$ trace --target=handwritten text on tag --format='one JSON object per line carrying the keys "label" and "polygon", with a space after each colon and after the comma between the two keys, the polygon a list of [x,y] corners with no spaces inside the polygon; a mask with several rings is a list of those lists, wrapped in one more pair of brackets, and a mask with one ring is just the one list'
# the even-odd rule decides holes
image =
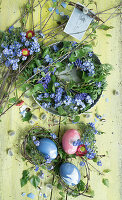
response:
{"label": "handwritten text on tag", "polygon": [[76,8],[75,7],[70,18],[64,30],[64,32],[79,40],[81,40],[83,36],[88,28],[88,27],[93,19],[86,14],[85,14],[80,10]]}

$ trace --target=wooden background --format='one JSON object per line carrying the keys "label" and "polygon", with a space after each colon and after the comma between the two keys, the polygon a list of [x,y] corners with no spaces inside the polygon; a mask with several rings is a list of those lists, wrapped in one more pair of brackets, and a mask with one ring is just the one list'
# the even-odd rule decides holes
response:
{"label": "wooden background", "polygon": [[[121,110],[122,102],[121,98],[122,80],[122,71],[120,63],[121,42],[120,39],[120,16],[111,20],[106,24],[113,26],[114,28],[107,32],[113,36],[111,37],[105,37],[105,32],[98,31],[98,43],[94,50],[98,54],[102,63],[108,63],[112,64],[114,68],[111,74],[108,78],[108,85],[106,90],[101,98],[95,107],[90,110],[91,114],[91,118],[87,119],[81,115],[81,121],[89,122],[93,122],[95,117],[94,114],[97,108],[100,115],[106,114],[105,115],[106,122],[97,122],[96,124],[105,134],[97,137],[97,144],[99,148],[99,154],[105,154],[107,150],[109,155],[102,159],[103,166],[98,168],[102,170],[108,168],[112,171],[106,176],[109,180],[110,184],[109,188],[108,188],[102,184],[102,177],[97,174],[93,169],[91,174],[91,184],[92,188],[95,192],[95,196],[92,200],[121,200],[120,194],[121,182],[120,184],[121,176],[121,161],[122,139],[121,133],[122,131],[121,124],[122,114]],[[22,197],[20,193],[24,192],[27,194],[31,192],[35,194],[35,200],[40,200],[44,198],[39,196],[39,191],[37,190],[30,184],[22,188],[20,186],[20,179],[22,175],[22,170],[28,168],[22,160],[19,150],[20,138],[22,135],[26,134],[26,130],[27,130],[32,126],[28,123],[22,122],[18,107],[14,106],[10,111],[2,117],[2,122],[0,122],[0,200],[26,200],[30,198],[26,197]],[[10,25],[19,17],[20,13],[20,7],[27,1],[21,0],[1,0],[0,25],[0,29],[3,30]],[[48,200],[58,200],[59,196],[56,190],[49,191],[44,183],[48,183],[48,180],[51,179],[50,175],[45,172],[45,179],[39,184],[43,186],[41,192],[46,194]],[[47,128],[51,127],[53,132],[58,133],[58,126],[53,126],[53,120],[59,118],[46,113],[47,117],[46,121],[40,120],[37,121],[38,124]],[[111,7],[119,4],[119,0],[97,0],[98,10],[100,11]],[[61,130],[60,135],[63,134],[66,129],[71,128],[77,128],[77,126],[67,124],[67,125],[61,124]],[[40,107],[33,112],[39,117],[41,113],[45,113]],[[14,157],[10,157],[7,153],[7,148],[11,148],[14,153]],[[8,130],[12,130],[16,131],[16,135],[11,138],[8,134]],[[24,97],[23,99],[27,105],[31,105],[33,102]],[[118,90],[120,94],[117,96],[113,94],[113,90]],[[86,200],[87,198],[81,196],[74,199],[81,200]],[[74,198],[66,197],[67,200],[71,200]],[[75,164],[79,167],[79,163]],[[37,19],[35,15],[35,20]]]}

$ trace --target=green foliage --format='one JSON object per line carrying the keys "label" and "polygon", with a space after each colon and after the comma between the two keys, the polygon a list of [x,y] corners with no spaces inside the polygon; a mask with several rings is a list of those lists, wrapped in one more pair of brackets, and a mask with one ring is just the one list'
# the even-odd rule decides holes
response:
{"label": "green foliage", "polygon": [[95,193],[94,195],[94,190],[93,190],[89,187],[87,192],[90,196],[91,194],[91,197],[94,197]]}
{"label": "green foliage", "polygon": [[26,19],[23,17],[21,20],[24,26],[26,23]]}
{"label": "green foliage", "polygon": [[62,116],[66,114],[66,112],[61,105],[59,108],[58,106],[58,111],[59,115],[63,115]]}
{"label": "green foliage", "polygon": [[31,119],[32,115],[33,114],[29,111],[24,115],[26,116],[21,119],[24,121],[29,121]]}
{"label": "green foliage", "polygon": [[21,187],[22,187],[27,184],[28,180],[24,178],[23,177],[20,181],[21,183]]}
{"label": "green foliage", "polygon": [[65,195],[64,192],[59,192],[59,193],[64,199]]}
{"label": "green foliage", "polygon": [[109,187],[109,180],[105,178],[104,179],[103,177],[102,182],[105,186]]}
{"label": "green foliage", "polygon": [[3,111],[3,107],[1,105],[0,110],[0,115]]}
{"label": "green foliage", "polygon": [[[73,99],[76,93],[85,93],[89,94],[92,99],[93,99],[95,103],[99,98],[102,92],[105,88],[107,84],[106,83],[106,76],[109,75],[110,71],[112,67],[108,64],[106,64],[102,65],[99,60],[97,56],[93,54],[93,56],[89,58],[89,52],[93,52],[92,45],[88,44],[82,45],[76,49],[72,46],[72,42],[65,41],[57,43],[57,46],[59,50],[56,52],[53,50],[52,46],[48,47],[44,47],[42,46],[41,54],[37,55],[25,70],[24,70],[21,78],[20,81],[23,82],[29,79],[30,79],[29,85],[25,83],[26,87],[22,86],[22,90],[26,91],[27,86],[32,87],[28,90],[27,95],[29,96],[33,95],[36,98],[41,92],[45,92],[43,85],[38,83],[40,80],[44,80],[46,76],[45,69],[46,69],[50,70],[46,73],[50,74],[51,80],[48,84],[48,88],[46,90],[47,93],[51,94],[56,92],[55,82],[59,82],[61,86],[61,87],[65,89],[67,95],[72,97]],[[79,79],[79,82],[75,81],[72,77],[67,81],[62,77],[70,76],[70,71],[75,69],[72,69],[77,66],[70,62],[74,62],[79,58],[82,62],[88,60],[94,64],[95,69],[95,73],[93,76],[89,76],[87,70],[86,71],[82,71],[79,67],[75,68],[76,69],[76,73]],[[64,116],[68,116],[77,115],[87,110],[92,106],[88,103],[84,102],[86,107],[82,110],[80,109],[76,111],[72,109],[73,103],[64,107],[64,105],[61,106],[56,108],[56,110],[58,114]],[[48,98],[44,98],[38,102],[41,104],[44,102],[51,102],[51,107],[55,106],[55,102],[53,98],[50,98],[50,94],[49,97]],[[45,59],[44,59],[46,55],[50,55],[48,56],[53,59],[53,65],[52,63],[50,67],[46,67],[49,65],[48,64]],[[97,23],[93,23],[91,28],[95,28],[97,25]],[[66,68],[66,66],[69,66],[69,70],[68,72],[64,72]],[[61,62],[60,63],[58,59],[61,55],[63,58]],[[96,83],[98,83],[101,82],[101,87],[97,87]],[[32,74],[35,69],[37,70],[37,74]],[[55,70],[56,68],[56,72],[54,74],[50,72]],[[79,118],[76,117],[75,122],[77,122]],[[68,55],[68,51],[72,53]],[[34,77],[31,80],[30,77]],[[60,76],[60,72],[61,74],[63,76]]]}
{"label": "green foliage", "polygon": [[33,175],[30,179],[30,182],[36,189],[37,187],[38,186],[40,182],[40,178],[37,176]]}
{"label": "green foliage", "polygon": [[67,154],[62,150],[64,149],[60,149],[59,147],[58,152],[62,160],[65,160],[67,156]]}
{"label": "green foliage", "polygon": [[[36,59],[34,60],[37,66],[40,67],[41,65],[41,61],[38,59]],[[31,64],[33,65],[32,68],[35,67],[34,63]]]}
{"label": "green foliage", "polygon": [[51,77],[52,82],[56,83],[54,82],[56,82],[56,78],[53,74]]}
{"label": "green foliage", "polygon": [[16,103],[17,101],[17,97],[13,97],[9,99],[9,102],[12,103]]}
{"label": "green foliage", "polygon": [[71,62],[75,62],[77,58],[75,53],[73,52],[70,57],[69,60]]}
{"label": "green foliage", "polygon": [[48,47],[46,47],[43,52],[42,57],[43,59],[48,53],[49,55],[50,51]]}
{"label": "green foliage", "polygon": [[99,159],[98,157],[94,157],[92,160],[94,160],[92,161],[97,163]]}
{"label": "green foliage", "polygon": [[30,178],[30,174],[29,170],[24,170],[22,174],[22,178],[20,179],[21,187],[22,187],[28,183],[26,182],[30,181],[31,185],[32,184],[36,189],[38,185],[39,185],[40,181],[39,177],[35,175],[32,175]]}
{"label": "green foliage", "polygon": [[21,187],[22,187],[27,184],[28,181],[30,177],[29,176],[29,171],[28,170],[24,170],[22,174],[22,178],[20,179]]}
{"label": "green foliage", "polygon": [[78,122],[80,120],[80,116],[74,116],[76,117],[72,120],[75,122]]}
{"label": "green foliage", "polygon": [[58,183],[57,186],[58,189],[60,190],[64,189],[63,188],[62,184]]}
{"label": "green foliage", "polygon": [[26,3],[25,6],[26,11],[30,13],[31,12],[32,12],[31,4],[30,3]]}
{"label": "green foliage", "polygon": [[112,35],[110,34],[106,34],[107,37],[112,37]]}
{"label": "green foliage", "polygon": [[81,179],[77,186],[78,190],[80,191],[84,191],[85,187],[85,184]]}
{"label": "green foliage", "polygon": [[88,52],[92,52],[93,50],[91,45],[84,45],[83,47],[75,51],[76,57],[77,58],[81,58],[87,56]]}
{"label": "green foliage", "polygon": [[9,45],[11,45],[15,42],[13,41],[18,41],[19,36],[20,38],[20,33],[22,30],[19,26],[19,28],[12,29],[11,32],[12,33],[6,32],[1,31],[0,34],[0,47],[2,43],[6,46]]}
{"label": "green foliage", "polygon": [[63,66],[63,63],[59,62],[58,62],[54,65],[58,68]]}
{"label": "green foliage", "polygon": [[104,24],[102,25],[98,28],[106,31],[113,28],[113,26],[108,26]]}
{"label": "green foliage", "polygon": [[101,69],[102,76],[103,74],[104,76],[104,77],[110,74],[110,72],[112,69],[113,68],[112,65],[108,64],[101,64],[102,71]]}
{"label": "green foliage", "polygon": [[42,92],[44,92],[44,88],[43,88],[42,84],[36,84],[38,85],[34,85],[33,92],[33,94],[37,92],[37,91]]}
{"label": "green foliage", "polygon": [[103,171],[104,173],[108,173],[112,170],[108,169],[104,169]]}

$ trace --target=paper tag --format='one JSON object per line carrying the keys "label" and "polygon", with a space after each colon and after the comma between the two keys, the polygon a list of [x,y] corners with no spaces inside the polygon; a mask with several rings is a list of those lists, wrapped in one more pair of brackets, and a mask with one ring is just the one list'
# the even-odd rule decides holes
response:
{"label": "paper tag", "polygon": [[[69,20],[68,21],[68,22],[64,30],[64,32],[79,40],[81,40],[83,36],[88,28],[90,24],[93,19],[93,18],[90,17],[86,14],[85,14],[80,10],[76,8],[74,8],[74,9]],[[78,3],[78,4],[82,5],[79,3]]]}

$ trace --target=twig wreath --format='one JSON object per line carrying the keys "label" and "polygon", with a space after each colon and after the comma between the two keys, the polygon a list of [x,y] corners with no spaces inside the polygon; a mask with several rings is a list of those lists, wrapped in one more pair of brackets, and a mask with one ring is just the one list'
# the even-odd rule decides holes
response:
{"label": "twig wreath", "polygon": [[[39,98],[39,102],[44,108],[51,107],[55,108],[57,113],[61,115],[69,115],[68,109],[71,113],[78,114],[88,109],[99,99],[100,95],[106,84],[105,79],[109,71],[110,67],[109,65],[100,65],[100,62],[94,56],[92,46],[95,45],[96,33],[96,29],[101,29],[107,31],[113,27],[105,25],[106,22],[112,18],[119,15],[120,11],[119,9],[121,5],[116,6],[108,10],[110,11],[114,10],[107,19],[103,21],[100,17],[107,11],[97,12],[95,15],[89,10],[72,2],[66,1],[65,2],[59,1],[37,1],[33,0],[31,4],[30,0],[24,5],[22,15],[5,31],[0,31],[0,60],[1,64],[0,71],[1,69],[0,84],[0,116],[4,114],[14,105],[18,104],[21,100],[22,96],[28,91],[30,94]],[[91,24],[86,33],[86,37],[80,42],[72,46],[74,44],[64,40],[71,40],[69,36],[63,32],[65,26],[71,13],[72,6],[76,7],[86,14],[87,14],[95,20]],[[66,81],[60,80],[56,73],[58,70],[63,72],[67,65],[70,70],[74,67],[80,76],[80,84],[70,80],[68,83]],[[35,23],[34,18],[34,11],[39,7],[40,9],[40,21]],[[26,29],[29,17],[32,17],[32,27],[30,31]],[[59,101],[48,96],[50,95],[53,96],[53,92],[55,96],[60,93],[61,103],[59,106]],[[96,2],[90,0],[88,3],[88,7],[92,4],[97,8]],[[48,82],[51,89],[49,93],[49,88],[45,88],[46,86],[43,82]],[[54,25],[55,26],[48,26],[51,19]],[[47,17],[43,16],[43,12],[47,11]],[[21,27],[17,27],[17,22],[21,22]],[[39,90],[42,94],[42,97],[38,97],[39,93]],[[49,46],[58,41],[57,45]],[[23,91],[19,96],[20,88]],[[98,73],[102,73],[102,75],[98,77]],[[49,97],[44,97],[43,93]],[[73,102],[69,107],[69,102]],[[64,15],[64,7],[66,12]],[[105,35],[110,36],[110,33]],[[60,41],[58,38],[60,34]],[[42,82],[40,84],[37,80]]]}
{"label": "twig wreath", "polygon": [[[94,192],[89,185],[91,168],[92,167],[97,170],[99,175],[104,175],[104,173],[108,173],[110,171],[107,169],[104,170],[103,173],[98,170],[92,165],[90,160],[97,163],[98,166],[101,166],[102,164],[100,159],[106,155],[98,155],[98,152],[96,144],[95,136],[96,134],[100,135],[103,133],[97,130],[96,129],[94,123],[85,124],[80,122],[78,125],[78,131],[74,129],[67,130],[64,134],[62,139],[59,139],[55,134],[50,131],[38,126],[39,127],[34,127],[29,131],[24,140],[21,146],[21,153],[24,158],[24,160],[30,162],[33,166],[28,169],[23,171],[22,177],[20,181],[22,187],[29,182],[36,188],[39,187],[40,179],[42,179],[44,175],[43,173],[43,169],[47,170],[53,175],[54,179],[50,184],[53,190],[54,186],[59,189],[59,193],[63,198],[65,191],[68,195],[72,195],[74,197],[81,195],[89,197],[94,197]],[[72,163],[75,159],[80,162],[78,168]],[[108,186],[109,183],[108,180],[103,178],[104,185]],[[80,166],[81,170],[78,169]]]}
{"label": "twig wreath", "polygon": [[[111,67],[109,64],[102,65],[96,55],[94,54],[90,45],[83,45],[78,49],[72,52],[73,48],[77,43],[65,41],[54,44],[47,48],[42,51],[41,59],[31,61],[31,69],[26,67],[26,72],[23,73],[23,77],[27,77],[28,73],[30,75],[32,69],[32,75],[37,73],[38,70],[38,75],[34,76],[34,81],[28,83],[33,85],[34,89],[32,92],[36,101],[45,109],[55,114],[67,116],[71,116],[76,115],[88,110],[91,107],[95,105],[106,86],[106,76],[109,74]],[[67,51],[69,49],[72,53],[61,60],[53,64],[53,67],[44,67],[47,65],[52,63],[55,58],[58,60],[60,55],[64,55]]]}

